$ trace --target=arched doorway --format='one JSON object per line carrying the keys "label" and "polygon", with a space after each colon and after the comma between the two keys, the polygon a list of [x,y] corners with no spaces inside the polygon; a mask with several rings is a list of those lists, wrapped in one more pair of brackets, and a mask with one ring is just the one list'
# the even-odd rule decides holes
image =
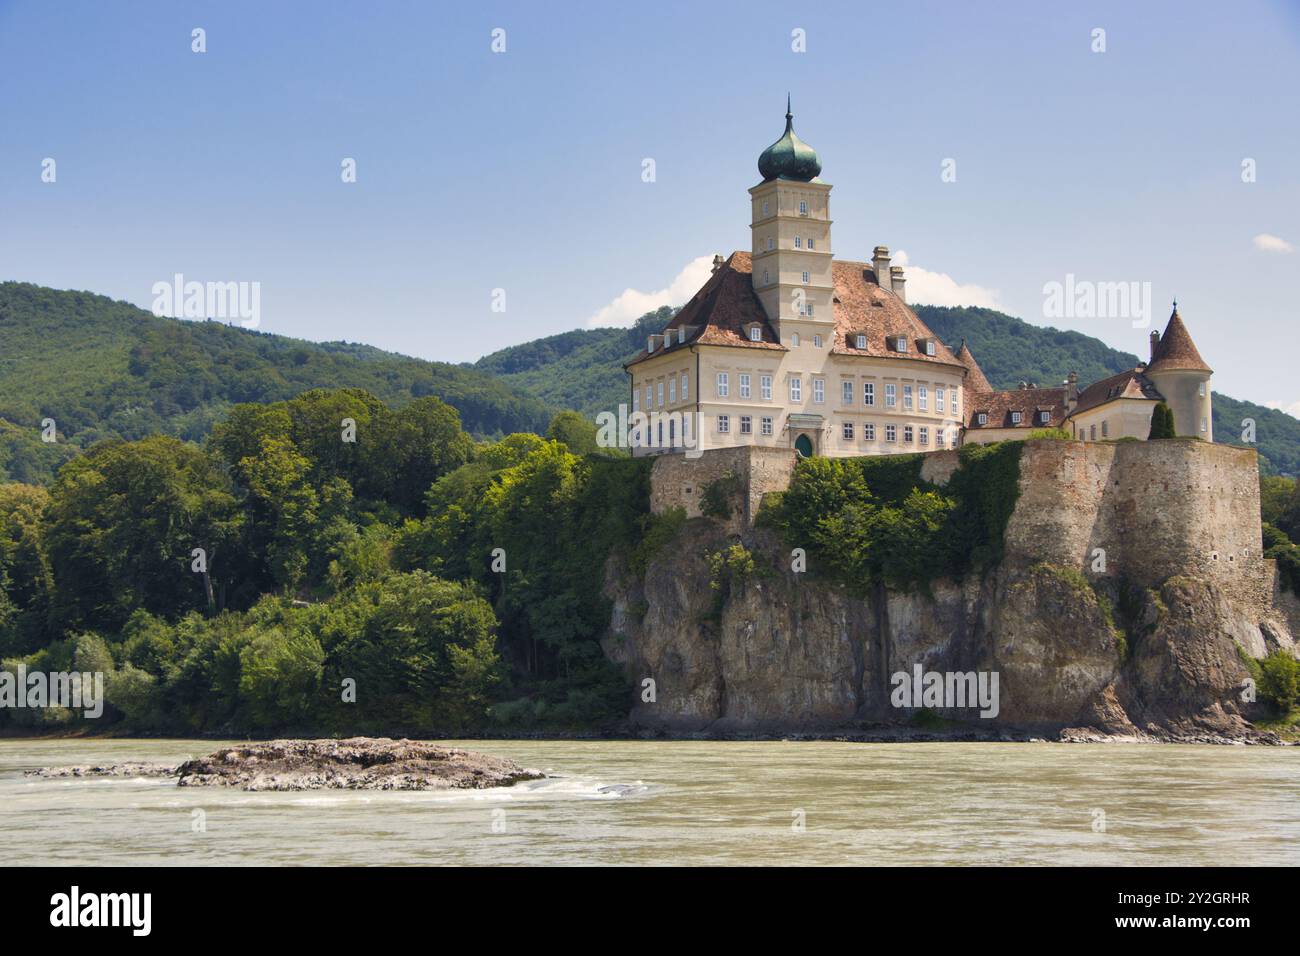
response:
{"label": "arched doorway", "polygon": [[813,445],[807,434],[800,434],[796,439],[794,447],[801,457],[811,457],[813,454]]}

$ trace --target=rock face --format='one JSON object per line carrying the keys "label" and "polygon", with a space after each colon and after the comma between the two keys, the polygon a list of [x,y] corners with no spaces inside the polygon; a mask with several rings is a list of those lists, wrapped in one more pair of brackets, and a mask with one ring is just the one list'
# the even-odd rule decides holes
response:
{"label": "rock face", "polygon": [[[1005,557],[1000,566],[961,582],[935,581],[927,593],[876,592],[864,598],[789,570],[789,553],[774,536],[743,523],[694,519],[636,580],[615,556],[607,569],[606,592],[615,606],[604,649],[638,685],[654,680],[654,701],[639,698],[630,715],[634,727],[669,733],[838,733],[916,720],[918,709],[891,702],[895,674],[921,672],[998,674],[998,715],[984,718],[970,707],[926,706],[930,714],[988,734],[995,728],[1071,740],[1119,736],[1175,740],[1261,740],[1248,721],[1263,712],[1241,698],[1248,671],[1242,659],[1293,645],[1290,628],[1298,609],[1275,604],[1272,568],[1260,555],[1258,484],[1254,452],[1176,440],[1126,443],[1029,442],[1022,453],[1019,502],[1006,530]],[[706,558],[739,539],[753,552],[762,571],[737,587],[719,605]],[[691,480],[676,461],[671,487]],[[929,468],[928,479],[944,481],[952,468]]]}
{"label": "rock face", "polygon": [[291,791],[325,789],[403,790],[486,789],[545,777],[541,772],[524,769],[508,760],[465,750],[416,741],[379,738],[353,738],[342,740],[277,740],[222,749],[204,758],[188,761],[178,768],[178,786],[226,786],[251,791]]}

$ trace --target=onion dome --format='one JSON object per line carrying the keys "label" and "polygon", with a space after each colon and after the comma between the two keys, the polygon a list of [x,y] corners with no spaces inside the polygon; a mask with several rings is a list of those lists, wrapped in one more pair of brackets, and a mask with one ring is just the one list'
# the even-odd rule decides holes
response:
{"label": "onion dome", "polygon": [[783,136],[761,153],[758,162],[758,168],[764,182],[779,179],[809,182],[820,174],[822,167],[816,151],[797,136],[792,129],[792,115],[788,98],[785,131]]}

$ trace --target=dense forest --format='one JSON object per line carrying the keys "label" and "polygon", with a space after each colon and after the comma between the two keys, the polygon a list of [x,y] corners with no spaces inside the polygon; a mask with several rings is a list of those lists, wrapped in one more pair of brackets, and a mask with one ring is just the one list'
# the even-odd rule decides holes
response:
{"label": "dense forest", "polygon": [[[425,396],[435,396],[459,409],[465,428],[476,437],[496,437],[514,432],[543,432],[553,412],[541,401],[470,367],[428,362],[349,343],[314,343],[218,323],[160,318],[127,303],[84,292],[58,291],[24,283],[0,282],[0,480],[48,483],[59,465],[77,451],[105,438],[139,439],[156,433],[198,441],[238,403],[282,401],[314,387],[358,387],[395,406]],[[60,444],[40,441],[42,421],[52,419]]]}
{"label": "dense forest", "polygon": [[[150,734],[222,734],[285,731],[449,734],[507,729],[599,727],[626,711],[626,686],[598,646],[610,611],[602,593],[604,558],[617,547],[634,556],[644,550],[649,524],[646,462],[596,452],[595,427],[573,412],[556,415],[545,438],[526,432],[479,444],[463,430],[456,410],[431,396],[393,408],[360,389],[319,390],[283,402],[235,405],[202,446],[160,434],[134,441],[108,438],[66,463],[51,486],[0,484],[0,667],[54,672],[75,670],[106,673],[107,723]],[[80,717],[60,709],[4,709],[0,721],[47,729],[75,724]]]}

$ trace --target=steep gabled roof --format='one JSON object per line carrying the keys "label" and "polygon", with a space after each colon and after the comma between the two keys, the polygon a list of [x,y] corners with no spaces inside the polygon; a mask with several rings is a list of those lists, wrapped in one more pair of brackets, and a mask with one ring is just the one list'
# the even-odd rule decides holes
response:
{"label": "steep gabled roof", "polygon": [[[642,353],[624,366],[630,366],[655,356],[693,345],[706,344],[786,351],[767,317],[761,302],[752,288],[750,258],[749,253],[735,252],[714,273],[667,325],[664,332],[672,334],[668,347],[656,349],[654,353]],[[761,341],[750,340],[748,328],[755,323],[760,327]],[[683,327],[687,330],[685,343],[679,343],[677,330]]]}
{"label": "steep gabled roof", "polygon": [[1149,363],[1146,367],[1147,373],[1175,370],[1191,370],[1207,372],[1212,371],[1201,357],[1175,306],[1164,332],[1155,346]]}
{"label": "steep gabled roof", "polygon": [[968,373],[964,380],[964,385],[970,393],[990,392],[994,390],[982,371],[966,343],[963,339],[956,356],[957,360],[968,369]]}
{"label": "steep gabled roof", "polygon": [[[845,260],[833,260],[834,311],[833,353],[900,359],[959,366],[960,362],[900,298],[878,284],[870,264]],[[629,367],[649,358],[693,345],[717,345],[785,351],[752,286],[752,258],[749,252],[735,251],[666,326],[665,333],[673,333],[668,347],[641,354],[624,366]],[[902,354],[889,346],[900,336],[907,340],[908,351]],[[756,323],[761,330],[761,341],[749,339],[748,328]],[[855,347],[858,334],[866,335],[865,349]],[[687,330],[685,342],[679,344],[677,330],[684,326]],[[924,342],[935,343],[935,355],[926,354]]]}

